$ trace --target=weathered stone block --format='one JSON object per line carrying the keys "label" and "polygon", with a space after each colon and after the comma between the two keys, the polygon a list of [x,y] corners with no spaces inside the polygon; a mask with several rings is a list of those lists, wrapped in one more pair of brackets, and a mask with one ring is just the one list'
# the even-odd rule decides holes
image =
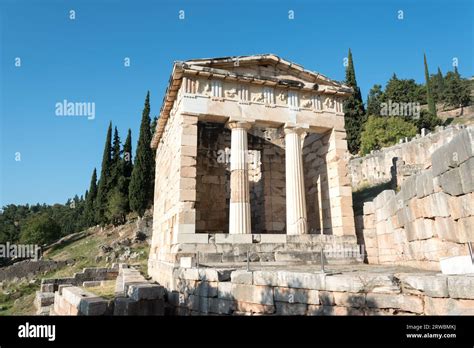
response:
{"label": "weathered stone block", "polygon": [[366,302],[366,295],[364,294],[355,293],[343,292],[333,292],[334,300],[335,304],[339,306],[350,307],[364,307]]}
{"label": "weathered stone block", "polygon": [[54,302],[55,296],[53,292],[46,292],[36,291],[36,295],[35,297],[34,304],[37,309],[41,307],[49,306],[53,304],[54,304]]}
{"label": "weathered stone block", "polygon": [[459,300],[448,298],[433,298],[426,296],[424,301],[425,305],[425,313],[423,314],[430,315],[474,315],[474,300]]}
{"label": "weathered stone block", "polygon": [[273,288],[266,286],[260,286],[240,284],[232,284],[232,297],[238,301],[260,304],[265,305],[273,305]]}
{"label": "weathered stone block", "polygon": [[297,289],[292,288],[274,287],[274,297],[275,301],[292,303],[315,304],[320,304],[319,298],[319,294],[317,290]]}
{"label": "weathered stone block", "polygon": [[267,305],[255,303],[251,303],[238,301],[235,305],[236,309],[236,311],[248,314],[273,314],[275,311],[275,306],[273,305]]}
{"label": "weathered stone block", "polygon": [[209,298],[209,311],[210,313],[223,314],[231,314],[233,311],[235,307],[235,301],[218,298]]}
{"label": "weathered stone block", "polygon": [[456,222],[449,218],[440,217],[436,217],[434,225],[434,234],[440,238],[444,240],[453,241],[457,241],[456,230]]}
{"label": "weathered stone block", "polygon": [[307,315],[312,316],[329,316],[334,315],[338,316],[359,315],[364,315],[363,311],[359,309],[355,308],[339,306],[324,306],[312,305],[308,305]]}
{"label": "weathered stone block", "polygon": [[401,194],[401,198],[402,198],[404,202],[406,202],[411,199],[417,195],[417,189],[416,182],[417,176],[413,175],[409,177],[402,183],[400,192]]}
{"label": "weathered stone block", "polygon": [[98,297],[95,297],[91,298],[83,298],[80,302],[79,308],[79,312],[83,315],[90,316],[96,316],[105,315],[107,311],[107,307],[108,305],[106,300]]}
{"label": "weathered stone block", "polygon": [[253,274],[253,281],[254,285],[263,285],[274,286],[278,286],[278,272],[276,271],[254,271]]}
{"label": "weathered stone block", "polygon": [[451,298],[462,299],[469,299],[474,300],[474,276],[463,275],[465,276],[448,276],[448,286],[449,294]]}
{"label": "weathered stone block", "polygon": [[325,285],[325,290],[329,291],[350,292],[356,293],[364,290],[364,283],[360,277],[351,275],[342,274],[340,275],[327,275]]}
{"label": "weathered stone block", "polygon": [[40,290],[45,293],[48,292],[54,293],[54,284],[52,283],[49,283],[45,284],[41,284]]}
{"label": "weathered stone block", "polygon": [[409,223],[405,226],[405,230],[407,235],[408,241],[421,240],[429,239],[434,236],[433,229],[433,220],[429,219],[417,219],[414,221]]}
{"label": "weathered stone block", "polygon": [[473,156],[471,140],[467,131],[463,130],[458,134],[448,143],[442,146],[432,153],[432,165],[433,175],[437,176],[449,170],[450,169],[458,166],[469,158]]}
{"label": "weathered stone block", "polygon": [[416,186],[417,196],[418,198],[422,198],[431,194],[434,192],[433,179],[432,170],[428,170],[423,173],[419,175],[416,176]]}
{"label": "weathered stone block", "polygon": [[463,195],[456,197],[450,196],[448,202],[449,207],[450,215],[454,220],[461,218],[470,216],[474,216],[474,193],[468,193],[470,194]]}
{"label": "weathered stone block", "polygon": [[218,298],[230,300],[234,300],[234,298],[232,292],[232,286],[233,286],[231,282],[219,282],[218,285]]}
{"label": "weathered stone block", "polygon": [[128,296],[133,299],[137,301],[142,300],[147,300],[164,299],[164,287],[154,284],[136,284],[138,285],[133,285],[128,288]]}
{"label": "weathered stone block", "polygon": [[139,315],[138,314],[138,302],[137,302],[132,299],[123,297],[120,297],[115,299],[114,304],[114,315],[121,316]]}
{"label": "weathered stone block", "polygon": [[198,296],[205,297],[217,297],[218,295],[218,284],[217,282],[213,282],[201,281],[196,286],[194,290],[194,294]]}
{"label": "weathered stone block", "polygon": [[363,206],[363,211],[364,215],[369,215],[374,214],[375,209],[374,204],[372,201],[368,201],[370,202],[365,202]]}
{"label": "weathered stone block", "polygon": [[462,185],[462,181],[460,172],[459,167],[450,170],[440,175],[439,180],[439,184],[443,190],[445,192],[451,195],[456,196],[460,195],[464,193]]}
{"label": "weathered stone block", "polygon": [[253,272],[249,272],[244,270],[238,270],[231,273],[231,282],[237,284],[244,284],[251,285],[253,282]]}
{"label": "weathered stone block", "polygon": [[420,297],[408,295],[398,294],[400,295],[388,294],[384,294],[368,293],[366,299],[368,308],[391,308],[398,309],[409,312],[418,313],[423,313],[423,301]]}
{"label": "weathered stone block", "polygon": [[306,273],[283,271],[278,271],[277,276],[277,284],[279,287],[300,288],[317,290],[321,290],[325,288],[325,282],[326,274]]}
{"label": "weathered stone block", "polygon": [[461,243],[474,242],[474,216],[469,216],[471,217],[461,218],[457,221],[456,228],[456,242]]}
{"label": "weathered stone block", "polygon": [[424,294],[431,297],[448,297],[447,277],[443,276],[435,275],[426,275],[400,274],[398,276],[401,282],[402,287],[404,292],[418,294]]}
{"label": "weathered stone block", "polygon": [[276,302],[275,304],[276,310],[276,314],[279,315],[305,315],[307,310],[307,305],[303,303],[294,303],[280,302]]}
{"label": "weathered stone block", "polygon": [[474,157],[471,157],[470,159],[460,165],[459,170],[461,180],[461,184],[463,193],[469,193],[474,191]]}

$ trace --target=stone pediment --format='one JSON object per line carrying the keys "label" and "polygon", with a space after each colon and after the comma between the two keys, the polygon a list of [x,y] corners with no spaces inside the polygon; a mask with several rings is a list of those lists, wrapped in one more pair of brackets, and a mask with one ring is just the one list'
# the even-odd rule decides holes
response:
{"label": "stone pediment", "polygon": [[322,74],[304,69],[302,66],[285,60],[273,54],[265,54],[263,55],[241,56],[203,59],[190,60],[182,62],[183,67],[195,70],[207,72],[215,72],[223,74],[231,74],[238,77],[268,80],[278,85],[290,87],[308,88],[316,90],[330,88],[328,89],[346,90],[350,91],[348,87],[341,83],[330,79]]}

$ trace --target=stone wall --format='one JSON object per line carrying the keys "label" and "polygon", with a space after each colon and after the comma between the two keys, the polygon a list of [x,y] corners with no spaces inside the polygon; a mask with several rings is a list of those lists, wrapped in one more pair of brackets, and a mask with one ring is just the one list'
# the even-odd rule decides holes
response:
{"label": "stone wall", "polygon": [[43,275],[44,273],[53,271],[66,265],[68,263],[65,261],[41,260],[36,261],[28,260],[24,260],[3,268],[0,268],[0,281],[13,281],[16,279],[21,279],[23,278],[30,279],[37,276],[38,274]]}
{"label": "stone wall", "polygon": [[[462,126],[450,126],[446,128],[440,127],[437,131],[430,133],[423,137],[419,135],[414,139],[408,142],[404,142],[372,153],[363,157],[355,157],[349,161],[349,170],[352,187],[355,190],[368,186],[372,186],[387,182],[393,179],[397,182],[403,181],[403,177],[418,172],[431,166],[431,157],[434,151],[443,145],[451,141],[456,134],[462,129]],[[400,178],[396,178],[397,174]]]}
{"label": "stone wall", "polygon": [[469,254],[467,242],[474,242],[474,127],[459,131],[450,141],[433,152],[428,169],[409,177],[401,184],[400,191],[387,190],[382,192],[373,201],[364,203],[363,236],[369,263],[392,264],[402,264],[436,270],[440,269],[440,258]]}
{"label": "stone wall", "polygon": [[61,278],[48,278],[42,279],[41,284],[41,292],[54,292],[58,290],[60,285],[64,285],[81,286],[84,282],[89,281],[96,281],[113,280],[117,278],[118,272],[118,266],[114,266],[111,268],[85,268],[80,272],[74,273],[73,277]]}
{"label": "stone wall", "polygon": [[[164,287],[149,282],[141,275],[139,271],[124,264],[113,266],[113,272],[106,272],[101,268],[86,268],[81,274],[90,276],[86,278],[82,277],[66,278],[57,279],[52,282],[42,284],[41,291],[37,291],[34,303],[37,310],[37,315],[86,315],[90,316],[107,315],[164,315]],[[107,274],[106,280],[115,280],[115,295],[113,299],[105,299],[87,290],[86,288],[104,286],[104,276],[92,276],[94,275]]]}
{"label": "stone wall", "polygon": [[153,234],[150,255],[158,255],[160,251],[165,254],[169,252],[168,248],[174,243],[179,242],[182,237],[184,241],[186,236],[195,233],[196,213],[195,209],[196,199],[196,168],[197,146],[197,117],[182,114],[175,110],[180,106],[176,104],[172,112],[176,113],[166,124],[164,131],[156,152],[156,172],[160,174],[155,176],[155,184],[153,220]]}
{"label": "stone wall", "polygon": [[205,122],[198,122],[198,137],[196,191],[196,232],[228,233],[228,219],[230,188],[230,176],[225,159],[225,149],[230,147],[230,130],[226,129],[224,124]]}
{"label": "stone wall", "polygon": [[173,271],[169,278],[173,280],[173,289],[168,291],[166,298],[172,314],[179,315],[425,315],[474,315],[474,277],[440,276],[432,274],[355,272],[340,274],[268,270],[259,271],[180,268]]}

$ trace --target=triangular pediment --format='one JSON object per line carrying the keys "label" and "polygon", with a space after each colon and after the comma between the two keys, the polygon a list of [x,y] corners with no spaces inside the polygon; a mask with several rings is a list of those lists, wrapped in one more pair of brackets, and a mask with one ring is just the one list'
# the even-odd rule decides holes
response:
{"label": "triangular pediment", "polygon": [[235,74],[257,78],[276,80],[280,81],[285,84],[299,86],[301,87],[316,84],[337,87],[344,87],[342,83],[330,79],[322,74],[304,69],[303,67],[272,54],[262,54],[264,55],[241,56],[216,58],[189,60],[184,62],[187,66],[204,68],[227,71]]}

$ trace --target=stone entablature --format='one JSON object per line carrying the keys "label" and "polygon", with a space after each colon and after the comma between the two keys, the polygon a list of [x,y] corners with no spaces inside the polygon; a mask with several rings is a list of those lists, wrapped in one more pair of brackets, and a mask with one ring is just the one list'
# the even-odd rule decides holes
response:
{"label": "stone entablature", "polygon": [[[176,112],[182,103],[182,96],[207,100],[195,104],[196,109],[184,107],[183,112],[203,114],[210,111],[212,116],[212,104],[206,107],[207,101],[216,102],[235,102],[239,110],[245,105],[275,108],[279,111],[270,114],[255,107],[241,110],[242,117],[246,114],[269,114],[261,117],[263,121],[286,123],[288,116],[292,117],[294,122],[307,123],[311,126],[333,128],[344,130],[343,111],[343,101],[352,91],[349,87],[332,80],[318,73],[308,71],[297,65],[272,55],[263,55],[246,57],[234,57],[226,59],[198,60],[175,63],[168,88],[163,103],[156,131],[152,143],[153,148],[157,146],[169,116]],[[294,115],[282,115],[282,108],[288,109]],[[274,68],[263,68],[255,64],[267,63]],[[210,62],[215,64],[218,60],[217,68],[204,65]],[[333,124],[334,114],[342,119]],[[232,69],[222,69],[225,64],[230,65]],[[323,117],[314,117],[314,112]]]}
{"label": "stone entablature", "polygon": [[178,94],[178,98],[185,97],[197,98],[202,97],[220,101],[232,101],[247,105],[252,104],[257,104],[269,107],[288,107],[295,110],[305,109],[321,113],[325,112],[339,115],[343,115],[342,98],[345,94],[333,93],[324,90],[316,92],[312,90],[305,90],[301,88],[287,87],[276,87],[258,84],[254,82],[240,81],[242,80],[228,81],[215,77],[201,78],[186,74],[183,78],[183,82]]}

